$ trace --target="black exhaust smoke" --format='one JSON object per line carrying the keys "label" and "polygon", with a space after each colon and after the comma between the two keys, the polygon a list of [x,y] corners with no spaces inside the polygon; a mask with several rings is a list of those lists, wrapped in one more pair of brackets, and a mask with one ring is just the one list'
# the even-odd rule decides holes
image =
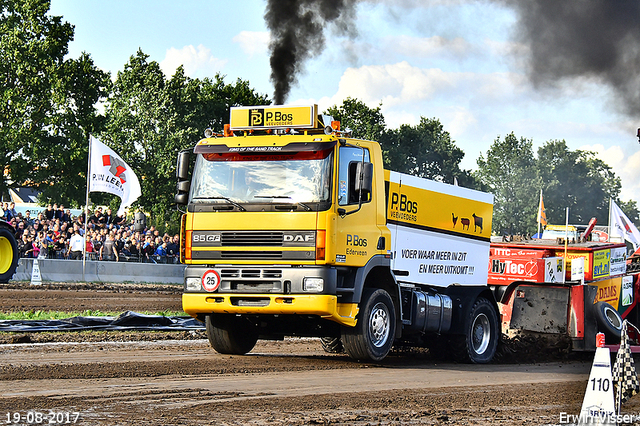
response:
{"label": "black exhaust smoke", "polygon": [[[640,0],[486,0],[512,8],[517,12],[518,18],[516,38],[529,48],[527,73],[530,80],[536,88],[555,87],[573,78],[582,77],[606,84],[614,90],[619,111],[635,118],[640,115]],[[343,32],[354,36],[355,6],[358,1],[376,1],[372,0],[268,0],[265,19],[273,37],[270,46],[271,81],[274,85],[274,100],[276,104],[284,103],[306,60],[320,53],[325,45],[324,31],[330,23]],[[418,0],[427,3],[431,0]]]}
{"label": "black exhaust smoke", "polygon": [[329,23],[336,24],[338,29],[344,33],[352,33],[356,32],[348,24],[353,21],[356,0],[268,0],[265,18],[268,27],[271,31],[272,39],[270,46],[271,81],[274,85],[274,100],[276,104],[284,104],[292,86],[296,82],[298,74],[302,71],[305,60],[316,55],[321,52],[325,45],[324,31]]}
{"label": "black exhaust smoke", "polygon": [[518,12],[517,36],[522,43],[529,47],[528,70],[529,78],[536,87],[553,87],[564,80],[579,77],[592,78],[596,81],[605,83],[613,89],[621,112],[633,117],[640,116],[640,0],[573,0],[569,1],[547,0],[497,0],[503,4],[513,8]]}

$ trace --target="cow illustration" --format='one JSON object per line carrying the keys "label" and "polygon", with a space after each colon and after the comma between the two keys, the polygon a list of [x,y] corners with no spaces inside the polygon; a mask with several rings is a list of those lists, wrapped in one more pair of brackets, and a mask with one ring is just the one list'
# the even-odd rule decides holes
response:
{"label": "cow illustration", "polygon": [[476,232],[478,227],[479,228],[481,233],[483,230],[483,218],[478,216],[474,214],[472,215],[475,223],[474,232]]}
{"label": "cow illustration", "polygon": [[467,231],[469,229],[470,221],[470,219],[468,218],[462,218],[460,219],[462,226],[463,231],[464,230],[466,226]]}

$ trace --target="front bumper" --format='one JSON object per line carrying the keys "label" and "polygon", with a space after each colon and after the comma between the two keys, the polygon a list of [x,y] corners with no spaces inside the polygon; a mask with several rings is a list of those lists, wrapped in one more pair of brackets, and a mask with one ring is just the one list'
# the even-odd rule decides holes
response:
{"label": "front bumper", "polygon": [[184,293],[182,297],[183,311],[196,318],[199,314],[235,314],[258,315],[314,315],[348,326],[355,326],[358,309],[357,304],[347,304],[337,303],[337,296],[319,294],[309,295],[289,294],[285,295],[251,294],[199,293]]}
{"label": "front bumper", "polygon": [[[345,325],[355,326],[355,317],[358,311],[357,304],[339,303],[336,293],[337,279],[337,272],[335,268],[319,266],[307,266],[299,267],[283,265],[279,266],[251,265],[234,265],[214,266],[192,265],[185,268],[185,283],[189,280],[196,283],[210,271],[214,271],[219,278],[219,284],[214,291],[205,291],[204,286],[198,286],[198,290],[185,288],[182,300],[184,311],[195,318],[200,314],[292,315],[313,315]],[[321,280],[324,284],[321,291],[305,291],[304,281],[309,278]]]}
{"label": "front bumper", "polygon": [[[185,283],[190,279],[200,280],[208,271],[215,271],[220,280],[218,288],[212,294],[216,292],[225,293],[245,293],[292,294],[307,293],[304,288],[304,279],[315,278],[321,279],[324,283],[323,290],[316,293],[328,295],[336,295],[337,273],[336,268],[319,266],[306,266],[296,267],[284,265],[280,266],[256,265],[217,265],[213,266],[189,265],[184,270]],[[193,292],[204,292],[204,287],[200,287]],[[185,293],[190,293],[189,289],[185,285]]]}

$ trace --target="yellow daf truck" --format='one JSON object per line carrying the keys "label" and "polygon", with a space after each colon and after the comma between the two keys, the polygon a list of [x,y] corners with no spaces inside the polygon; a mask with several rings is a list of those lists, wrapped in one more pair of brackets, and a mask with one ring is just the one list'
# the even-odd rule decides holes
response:
{"label": "yellow daf truck", "polygon": [[287,336],[321,337],[327,351],[342,348],[351,358],[368,361],[384,360],[394,344],[425,346],[458,360],[477,363],[489,362],[495,353],[500,334],[499,310],[487,283],[493,195],[383,169],[382,150],[377,142],[355,139],[328,116],[319,115],[317,105],[300,106],[262,106],[233,108],[223,134],[217,135],[208,130],[192,151],[182,151],[178,157],[176,202],[185,209],[181,226],[181,261],[185,264],[183,311],[204,322],[211,345],[218,353],[244,354],[252,350],[258,339],[282,339]]}

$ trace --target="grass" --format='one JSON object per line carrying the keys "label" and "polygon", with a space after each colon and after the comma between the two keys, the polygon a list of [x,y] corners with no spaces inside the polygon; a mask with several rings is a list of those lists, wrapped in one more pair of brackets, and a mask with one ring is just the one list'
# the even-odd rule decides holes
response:
{"label": "grass", "polygon": [[[121,314],[121,312],[104,312],[97,310],[87,310],[80,312],[66,312],[56,311],[33,310],[29,311],[12,312],[6,313],[0,312],[0,320],[49,320],[64,319],[79,316],[110,316],[115,317]],[[139,313],[147,315],[157,315],[169,317],[178,316],[185,316],[186,314],[181,311],[168,311],[154,312],[145,311]]]}

